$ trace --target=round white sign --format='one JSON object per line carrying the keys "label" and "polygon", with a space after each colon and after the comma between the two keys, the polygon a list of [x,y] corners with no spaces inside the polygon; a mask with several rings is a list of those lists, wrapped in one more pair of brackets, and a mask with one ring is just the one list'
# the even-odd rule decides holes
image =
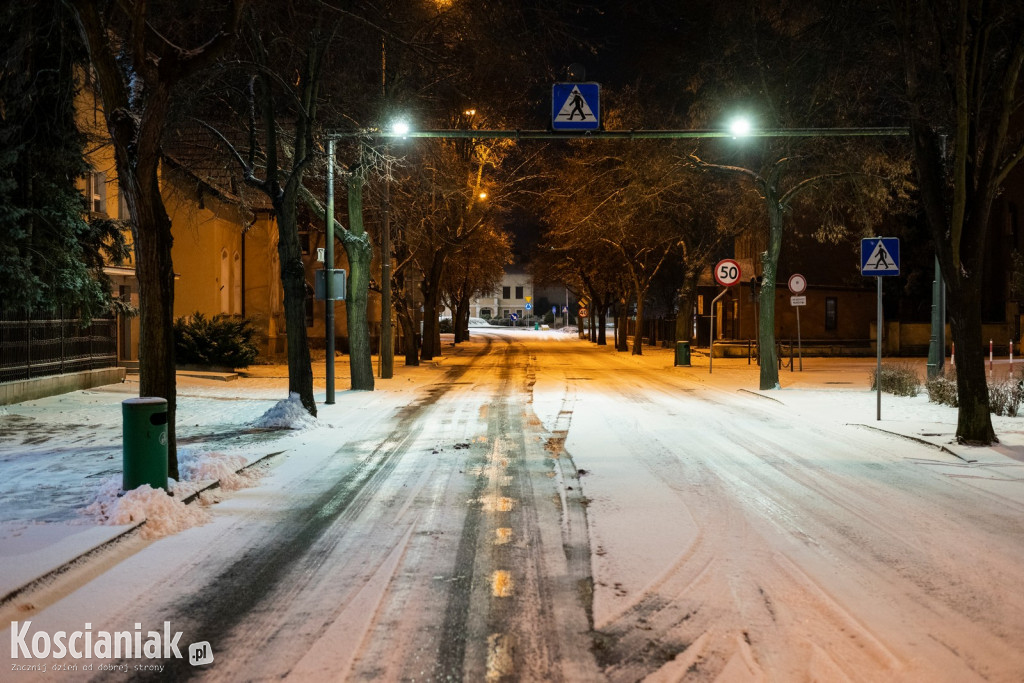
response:
{"label": "round white sign", "polygon": [[724,287],[729,287],[736,284],[740,279],[741,273],[739,263],[729,258],[721,261],[715,266],[714,277],[719,284]]}
{"label": "round white sign", "polygon": [[807,282],[803,275],[797,274],[793,274],[789,279],[788,284],[789,290],[795,295],[800,295],[806,290]]}

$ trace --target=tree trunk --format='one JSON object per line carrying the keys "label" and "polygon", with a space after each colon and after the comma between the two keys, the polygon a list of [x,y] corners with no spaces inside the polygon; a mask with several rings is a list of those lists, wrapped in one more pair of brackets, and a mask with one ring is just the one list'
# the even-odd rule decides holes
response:
{"label": "tree trunk", "polygon": [[402,311],[397,311],[397,316],[403,332],[403,350],[405,357],[405,366],[419,366],[419,350],[416,342],[417,336],[414,320],[407,310]]}
{"label": "tree trunk", "polygon": [[[286,326],[289,394],[295,393],[299,396],[303,406],[311,415],[316,416],[317,412],[313,389],[313,376],[306,324],[305,305],[307,294],[307,286],[297,227],[297,220],[294,202],[274,201],[278,227],[278,249],[282,287],[283,291]],[[334,330],[327,330],[325,334],[331,334]]]}
{"label": "tree trunk", "polygon": [[374,377],[371,345],[367,313],[372,246],[363,225],[362,212],[362,194],[363,180],[358,173],[353,173],[348,180],[348,204],[349,228],[343,238],[350,269],[346,298],[346,309],[348,330],[351,379],[351,390],[374,390]]}
{"label": "tree trunk", "polygon": [[642,355],[644,327],[644,300],[646,295],[646,291],[638,291],[637,296],[637,316],[632,355]]}
{"label": "tree trunk", "polygon": [[133,177],[118,165],[123,188],[131,188],[125,196],[133,219],[132,224],[140,302],[140,332],[139,355],[140,378],[139,395],[146,397],[161,397],[167,399],[168,471],[170,478],[180,479],[176,451],[176,385],[173,323],[174,277],[171,253],[172,246],[171,223],[164,206],[155,169],[149,177]]}
{"label": "tree trunk", "polygon": [[621,352],[625,352],[629,350],[628,343],[628,301],[620,301],[618,306],[616,328],[617,326],[616,351]]}
{"label": "tree trunk", "polygon": [[456,343],[469,341],[469,319],[470,307],[469,294],[466,294],[458,299],[456,306],[456,314],[453,321],[454,329],[456,333],[455,338]]}
{"label": "tree trunk", "polygon": [[424,321],[421,360],[428,360],[441,355],[440,334],[439,330],[438,313],[441,281],[444,268],[444,256],[440,251],[435,253],[431,263],[430,273],[424,279],[422,284],[424,296]]}
{"label": "tree trunk", "polygon": [[760,383],[758,387],[762,390],[779,389],[778,361],[775,345],[775,303],[777,270],[782,241],[783,221],[783,211],[777,200],[777,193],[770,187],[766,197],[769,216],[769,242],[767,250],[761,254],[763,276],[760,294],[759,345],[761,362],[760,367]]}
{"label": "tree trunk", "polygon": [[607,345],[606,334],[607,308],[606,300],[599,300],[595,298],[594,304],[597,308],[598,324],[597,345],[602,346]]}
{"label": "tree trunk", "polygon": [[985,366],[985,351],[984,340],[981,335],[981,277],[961,278],[961,286],[958,291],[949,289],[950,302],[949,311],[952,339],[956,347],[956,372],[958,399],[958,422],[956,435],[959,442],[974,445],[986,445],[998,441],[992,426]]}
{"label": "tree trunk", "polygon": [[688,274],[684,278],[679,294],[679,307],[676,322],[676,341],[692,341],[693,329],[693,323],[692,316],[695,305],[697,276]]}

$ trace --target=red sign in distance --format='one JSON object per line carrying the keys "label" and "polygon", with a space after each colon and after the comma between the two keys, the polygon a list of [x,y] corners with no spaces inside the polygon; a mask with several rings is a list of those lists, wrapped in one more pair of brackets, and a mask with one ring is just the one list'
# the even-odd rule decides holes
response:
{"label": "red sign in distance", "polygon": [[740,266],[737,261],[730,259],[724,259],[715,266],[714,273],[715,280],[723,287],[729,287],[734,285],[740,280],[741,274]]}
{"label": "red sign in distance", "polygon": [[806,278],[799,274],[792,274],[788,281],[788,287],[792,294],[796,295],[800,295],[806,290],[807,284]]}

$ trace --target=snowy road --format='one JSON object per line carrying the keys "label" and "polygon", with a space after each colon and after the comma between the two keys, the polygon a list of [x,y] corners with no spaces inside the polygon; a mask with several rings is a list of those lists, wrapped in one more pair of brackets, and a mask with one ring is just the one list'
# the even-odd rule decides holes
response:
{"label": "snowy road", "polygon": [[[972,466],[925,446],[849,424],[864,392],[776,393],[779,400],[744,391],[691,370],[664,366],[569,340],[474,330],[474,352],[448,358],[436,382],[411,393],[348,394],[344,424],[303,433],[256,488],[235,492],[214,508],[214,522],[155,542],[132,541],[64,586],[37,597],[36,606],[6,619],[32,619],[32,630],[98,630],[155,629],[165,621],[184,633],[181,644],[209,640],[216,661],[202,668],[167,658],[160,678],[198,676],[214,680],[633,680],[1024,681],[1024,463],[1011,459]],[[88,679],[98,673],[49,671],[39,679]],[[35,680],[38,674],[7,674],[9,654],[2,648],[5,680]]]}

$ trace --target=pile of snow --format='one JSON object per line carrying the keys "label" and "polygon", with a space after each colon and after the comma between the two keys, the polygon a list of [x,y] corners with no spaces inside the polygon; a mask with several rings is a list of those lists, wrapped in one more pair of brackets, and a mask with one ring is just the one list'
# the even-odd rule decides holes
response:
{"label": "pile of snow", "polygon": [[146,521],[141,530],[142,537],[151,540],[172,534],[210,521],[210,515],[202,505],[187,505],[182,502],[206,482],[217,481],[221,490],[231,491],[255,485],[262,474],[256,470],[242,470],[248,463],[248,459],[239,454],[228,454],[217,452],[206,452],[196,449],[180,449],[179,454],[179,472],[183,481],[167,480],[173,496],[162,489],[153,489],[148,483],[127,492],[121,490],[122,478],[119,474],[104,479],[89,505],[80,512],[102,525],[126,525]]}
{"label": "pile of snow", "polygon": [[302,405],[299,394],[291,392],[288,399],[280,401],[252,424],[258,428],[270,428],[299,430],[317,427],[317,420]]}
{"label": "pile of snow", "polygon": [[195,505],[186,505],[178,498],[172,497],[162,489],[153,489],[148,483],[121,495],[121,475],[116,475],[105,479],[93,502],[81,512],[95,518],[99,523],[107,525],[126,525],[146,520],[140,531],[143,538],[151,540],[175,533],[194,526],[205,524],[211,517],[205,508]]}
{"label": "pile of snow", "polygon": [[220,489],[227,491],[234,491],[254,485],[261,476],[257,470],[242,470],[248,463],[248,459],[239,454],[228,454],[217,452],[205,452],[188,449],[181,449],[178,454],[179,460],[179,471],[182,481],[175,488],[175,493],[181,495],[180,490],[186,482],[218,481]]}

